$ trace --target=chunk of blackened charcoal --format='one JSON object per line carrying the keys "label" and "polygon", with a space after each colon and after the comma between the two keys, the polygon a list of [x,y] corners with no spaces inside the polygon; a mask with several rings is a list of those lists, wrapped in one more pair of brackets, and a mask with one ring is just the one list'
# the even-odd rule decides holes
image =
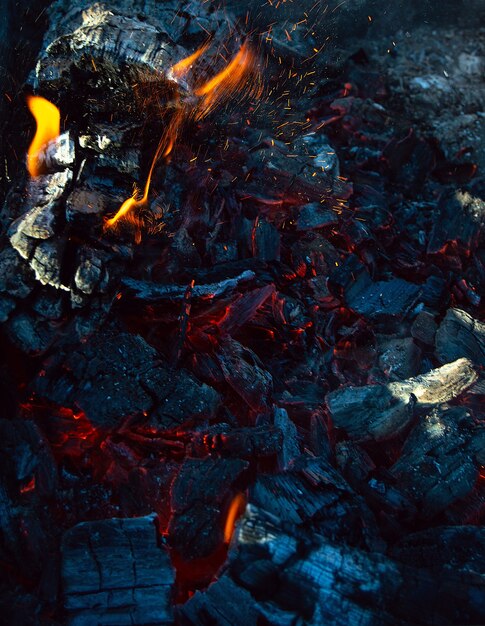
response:
{"label": "chunk of blackened charcoal", "polygon": [[183,464],[171,488],[171,505],[172,515],[168,531],[170,543],[185,560],[209,555],[223,542],[225,516],[234,493],[234,485],[248,466],[248,462],[238,459],[208,459],[187,459]]}
{"label": "chunk of blackened charcoal", "polygon": [[416,316],[411,328],[411,334],[416,340],[429,346],[434,345],[436,331],[438,327],[436,323],[434,315],[431,312],[423,311]]}
{"label": "chunk of blackened charcoal", "polygon": [[185,422],[201,420],[213,416],[220,398],[212,388],[198,381],[188,371],[176,369],[161,360],[155,350],[140,336],[107,328],[92,335],[86,343],[66,354],[60,354],[44,365],[44,374],[35,380],[33,389],[38,395],[61,405],[84,411],[88,419],[96,426],[111,428],[119,424],[124,417],[145,412],[148,421],[159,430],[173,429]]}
{"label": "chunk of blackened charcoal", "polygon": [[431,411],[412,431],[405,443],[399,459],[391,468],[390,472],[397,480],[400,486],[420,508],[421,514],[424,518],[430,518],[445,510],[453,503],[464,498],[471,493],[478,478],[481,464],[485,461],[485,428],[477,424],[471,414],[464,407],[455,407],[447,409]]}
{"label": "chunk of blackened charcoal", "polygon": [[464,252],[474,251],[485,228],[485,202],[480,198],[472,195],[466,191],[457,190],[444,192],[440,198],[438,205],[439,216],[433,222],[433,227],[428,247],[428,253],[435,254],[439,253],[447,243],[456,242]]}
{"label": "chunk of blackened charcoal", "polygon": [[80,523],[66,532],[62,540],[62,585],[69,626],[79,626],[116,624],[120,626],[140,626],[148,624],[173,625],[172,590],[175,576],[168,552],[158,541],[154,514],[145,517],[126,519],[108,519]]}
{"label": "chunk of blackened charcoal", "polygon": [[301,231],[317,229],[338,224],[338,217],[336,212],[325,208],[319,203],[310,203],[301,207],[297,221],[297,230]]}
{"label": "chunk of blackened charcoal", "polygon": [[420,286],[395,277],[389,281],[372,282],[363,287],[359,282],[350,286],[345,292],[345,299],[347,306],[370,321],[384,323],[405,318],[419,300],[422,292]]}

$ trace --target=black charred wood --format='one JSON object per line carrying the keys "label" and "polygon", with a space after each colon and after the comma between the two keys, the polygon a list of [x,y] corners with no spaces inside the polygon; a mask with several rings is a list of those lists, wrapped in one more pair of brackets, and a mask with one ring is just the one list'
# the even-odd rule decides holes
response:
{"label": "black charred wood", "polygon": [[127,519],[112,519],[81,523],[65,533],[62,542],[62,582],[66,608],[71,626],[83,626],[116,624],[121,625],[173,624],[172,601],[172,588],[175,576],[167,550],[157,541],[156,516],[152,515],[147,517]]}
{"label": "black charred wood", "polygon": [[477,423],[471,414],[462,407],[454,407],[446,410],[435,410],[425,416],[410,434],[403,447],[400,457],[390,470],[400,487],[416,504],[423,518],[431,518],[444,511],[452,504],[458,500],[466,498],[472,491],[479,478],[480,467],[485,460],[485,429]]}
{"label": "black charred wood", "polygon": [[235,493],[235,485],[248,466],[248,462],[238,459],[209,459],[187,459],[183,464],[171,488],[171,503],[172,515],[169,528],[171,544],[184,559],[191,559],[210,555],[223,541],[225,514]]}
{"label": "black charred wood", "polygon": [[218,394],[210,387],[197,381],[193,376],[184,370],[177,370],[161,360],[154,349],[139,336],[107,328],[90,338],[88,342],[67,354],[55,356],[48,362],[42,375],[37,378],[34,388],[36,394],[60,405],[83,411],[93,425],[108,428],[120,425],[124,417],[136,414],[143,414],[151,425],[160,430],[169,430],[186,422],[201,421],[213,415],[219,402]]}

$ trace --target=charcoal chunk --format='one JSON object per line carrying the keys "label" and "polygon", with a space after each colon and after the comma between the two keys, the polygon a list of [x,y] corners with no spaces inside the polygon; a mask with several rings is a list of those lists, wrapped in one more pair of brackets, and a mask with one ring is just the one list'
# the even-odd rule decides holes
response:
{"label": "charcoal chunk", "polygon": [[445,410],[434,410],[421,421],[411,433],[405,443],[400,457],[390,470],[400,485],[420,507],[423,517],[429,518],[443,511],[457,500],[465,498],[473,489],[478,477],[481,458],[485,458],[485,429],[477,426],[472,416],[462,407],[455,407]]}
{"label": "charcoal chunk", "polygon": [[218,402],[218,394],[208,386],[197,381],[194,377],[184,370],[176,370],[159,359],[155,350],[139,336],[107,329],[92,336],[88,342],[66,355],[60,355],[47,364],[45,374],[36,380],[34,387],[37,394],[59,404],[82,410],[93,424],[110,428],[117,425],[126,416],[141,412],[147,413],[152,424],[163,430],[170,429],[190,420],[199,420],[213,415]]}
{"label": "charcoal chunk", "polygon": [[95,623],[100,626],[119,625],[173,624],[171,597],[174,573],[167,550],[158,545],[154,514],[146,517],[127,519],[110,519],[81,523],[65,532],[62,543],[62,578],[66,609],[68,613],[70,626],[88,626]]}
{"label": "charcoal chunk", "polygon": [[404,318],[416,304],[421,294],[421,290],[419,286],[399,278],[395,278],[389,281],[372,282],[362,288],[359,282],[345,291],[345,299],[348,306],[360,315],[371,321],[382,322]]}
{"label": "charcoal chunk", "polygon": [[248,462],[237,459],[186,459],[172,486],[171,493],[171,507],[173,515],[170,522],[169,531],[171,543],[184,558],[189,559],[210,555],[222,542],[224,526],[223,514],[227,509],[232,493],[232,486],[242,473],[248,466]]}
{"label": "charcoal chunk", "polygon": [[468,191],[447,191],[441,196],[438,206],[440,214],[434,221],[428,248],[428,253],[438,253],[448,242],[455,241],[466,251],[475,249],[478,244],[479,238],[485,227],[485,203],[481,198],[472,196]]}

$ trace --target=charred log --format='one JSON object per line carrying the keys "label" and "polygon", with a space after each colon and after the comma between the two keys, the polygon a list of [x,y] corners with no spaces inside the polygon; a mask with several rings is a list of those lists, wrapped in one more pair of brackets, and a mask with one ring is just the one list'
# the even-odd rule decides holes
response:
{"label": "charred log", "polygon": [[441,403],[449,401],[459,396],[477,380],[477,375],[470,360],[462,358],[420,376],[400,382],[392,382],[385,385],[370,385],[366,387],[354,387],[342,388],[328,394],[326,401],[335,426],[344,430],[354,441],[379,441],[396,436],[406,429],[412,421],[417,410],[428,409]]}
{"label": "charred log", "polygon": [[81,523],[65,533],[62,545],[62,581],[66,608],[69,614],[69,625],[109,624],[173,624],[171,597],[174,574],[167,551],[157,543],[155,515],[142,518],[105,520]]}

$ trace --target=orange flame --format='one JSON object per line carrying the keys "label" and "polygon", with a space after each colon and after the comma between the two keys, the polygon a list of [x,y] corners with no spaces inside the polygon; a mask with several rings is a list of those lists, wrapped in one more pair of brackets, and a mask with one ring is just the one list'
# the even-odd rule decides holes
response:
{"label": "orange flame", "polygon": [[120,208],[114,216],[106,221],[106,229],[114,226],[119,220],[125,216],[135,208],[141,208],[147,203],[153,172],[156,164],[161,156],[166,157],[171,153],[183,119],[181,111],[178,111],[175,115],[170,127],[162,137],[159,143],[151,164],[145,185],[143,194],[140,198],[138,188],[135,188],[133,195],[122,203]]}
{"label": "orange flame", "polygon": [[44,98],[37,96],[27,96],[27,102],[29,109],[36,121],[37,127],[36,132],[28,151],[27,158],[27,168],[31,177],[36,177],[43,173],[43,168],[41,160],[39,158],[39,154],[48,142],[58,137],[60,133],[60,113],[58,108],[53,104]]}
{"label": "orange flame", "polygon": [[246,505],[246,500],[243,494],[239,492],[234,498],[231,503],[226,520],[224,531],[224,542],[229,545],[234,531],[235,521],[241,516],[245,509]]}
{"label": "orange flame", "polygon": [[229,64],[225,68],[204,84],[195,90],[195,95],[202,98],[195,116],[197,120],[203,119],[213,108],[216,104],[220,104],[223,100],[227,99],[229,95],[239,90],[245,85],[248,72],[254,67],[254,57],[246,43],[241,46],[239,51]]}
{"label": "orange flame", "polygon": [[180,76],[184,75],[198,59],[209,47],[209,41],[191,55],[185,58],[178,62],[171,68],[171,72],[173,75]]}
{"label": "orange flame", "polygon": [[[247,74],[255,65],[253,56],[247,45],[243,44],[237,54],[225,68],[204,84],[195,89],[194,93],[199,99],[189,111],[187,104],[180,104],[170,124],[159,143],[153,159],[144,189],[142,197],[136,187],[133,196],[124,201],[117,213],[105,223],[106,228],[112,227],[122,218],[135,209],[146,205],[153,173],[156,164],[161,156],[167,157],[172,151],[184,120],[192,116],[196,120],[201,120],[218,104],[228,99],[229,95],[242,88],[246,81]],[[209,41],[192,54],[176,63],[171,69],[171,73],[180,76],[186,73],[192,66],[209,47]]]}

